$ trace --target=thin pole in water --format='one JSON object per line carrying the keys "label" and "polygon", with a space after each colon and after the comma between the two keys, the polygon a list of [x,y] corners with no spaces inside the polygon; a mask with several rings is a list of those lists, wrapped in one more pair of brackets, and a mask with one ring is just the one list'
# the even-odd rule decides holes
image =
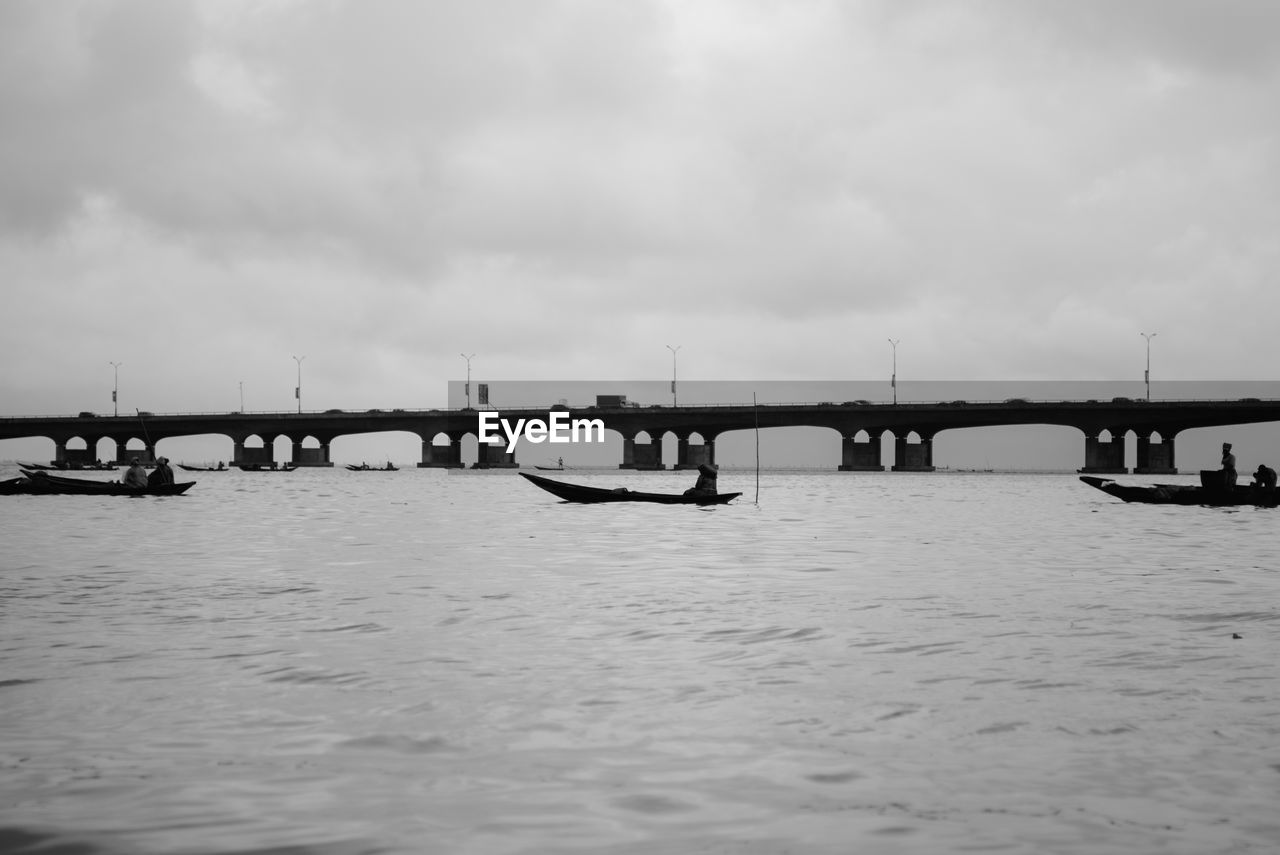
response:
{"label": "thin pole in water", "polygon": [[755,504],[759,505],[759,487],[760,465],[759,436],[758,409],[756,397],[756,393],[753,391],[753,412],[755,420],[755,440],[756,462],[756,487]]}

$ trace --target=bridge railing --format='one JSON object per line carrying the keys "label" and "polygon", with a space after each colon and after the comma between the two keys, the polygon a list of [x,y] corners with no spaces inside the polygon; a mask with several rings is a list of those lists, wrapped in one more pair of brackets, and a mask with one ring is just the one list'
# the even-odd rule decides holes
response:
{"label": "bridge railing", "polygon": [[432,408],[356,409],[294,410],[241,411],[149,412],[115,415],[93,413],[10,416],[0,416],[0,423],[33,420],[92,418],[131,421],[155,417],[185,417],[242,416],[280,418],[331,415],[408,415],[461,414],[469,412],[512,410],[550,410],[567,408],[574,411],[599,410],[725,409],[759,407],[814,407],[821,408],[860,407],[893,408],[928,406],[935,407],[1050,405],[1092,405],[1131,404],[1159,406],[1191,404],[1239,403],[1256,404],[1280,404],[1280,399],[1241,398],[1237,399],[1159,399],[1148,401],[1141,398],[1087,399],[1041,399],[1017,398],[1008,399],[936,401],[932,400],[868,401],[738,402],[684,403],[673,408],[665,404],[630,404],[620,407],[600,407],[593,403],[577,404],[492,404],[483,408],[463,408],[441,407]]}

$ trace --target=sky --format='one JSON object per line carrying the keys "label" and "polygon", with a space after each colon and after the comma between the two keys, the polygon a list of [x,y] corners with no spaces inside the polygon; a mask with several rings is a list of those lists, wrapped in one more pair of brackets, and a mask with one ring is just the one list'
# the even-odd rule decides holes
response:
{"label": "sky", "polygon": [[754,381],[861,380],[937,381],[1132,381],[1138,395],[1149,349],[1154,397],[1164,381],[1276,379],[1280,309],[1280,55],[1273,48],[1280,6],[1263,0],[1097,2],[676,0],[403,0],[120,0],[10,0],[0,5],[0,297],[8,322],[0,342],[0,416],[110,412],[116,387],[120,412],[293,411],[299,376],[305,410],[446,406],[449,381],[480,381],[667,379]]}

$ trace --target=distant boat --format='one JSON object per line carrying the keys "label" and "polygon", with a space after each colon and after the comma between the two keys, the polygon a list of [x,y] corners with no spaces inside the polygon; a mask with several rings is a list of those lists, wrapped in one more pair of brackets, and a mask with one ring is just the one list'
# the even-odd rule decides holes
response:
{"label": "distant boat", "polygon": [[705,495],[663,494],[633,491],[623,488],[610,489],[571,484],[524,473],[519,473],[522,477],[567,502],[582,503],[606,503],[639,502],[647,503],[707,505],[725,504],[740,496],[741,492]]}
{"label": "distant boat", "polygon": [[359,465],[351,464],[347,464],[346,468],[351,471],[400,471],[389,460],[386,465],[382,467],[372,467],[367,464],[363,463]]}
{"label": "distant boat", "polygon": [[287,472],[292,471],[298,468],[298,464],[287,463],[285,464],[236,464],[236,467],[243,471],[258,472],[273,472],[278,471]]}
{"label": "distant boat", "polygon": [[220,463],[218,467],[209,467],[191,466],[183,464],[176,464],[182,469],[188,471],[219,472],[222,471],[228,471],[228,468],[224,465]]}

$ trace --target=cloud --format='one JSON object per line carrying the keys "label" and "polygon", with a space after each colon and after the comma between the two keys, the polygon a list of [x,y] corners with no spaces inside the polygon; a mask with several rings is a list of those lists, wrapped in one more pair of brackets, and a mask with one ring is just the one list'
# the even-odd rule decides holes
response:
{"label": "cloud", "polygon": [[1280,255],[1275,104],[1280,75],[1267,39],[1278,13],[1261,3],[1021,3],[531,2],[159,2],[13,2],[0,7],[0,265],[9,315],[31,320],[0,345],[5,364],[36,366],[0,377],[0,397],[10,412],[76,411],[100,396],[107,360],[123,360],[155,411],[224,408],[245,381],[258,408],[291,406],[293,355],[306,353],[310,400],[328,405],[411,406],[459,375],[465,350],[492,376],[666,376],[669,343],[705,378],[884,375],[890,337],[900,340],[903,371],[937,378],[1128,377],[1138,370],[1142,331],[1157,331],[1160,370],[1187,377],[1270,377],[1279,349],[1269,319],[1280,313],[1271,279]]}

